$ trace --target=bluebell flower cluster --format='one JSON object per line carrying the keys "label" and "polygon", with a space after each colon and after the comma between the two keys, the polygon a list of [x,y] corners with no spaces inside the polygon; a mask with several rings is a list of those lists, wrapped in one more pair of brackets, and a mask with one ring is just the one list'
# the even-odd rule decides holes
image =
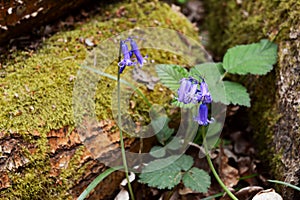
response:
{"label": "bluebell flower cluster", "polygon": [[198,114],[194,119],[194,120],[198,122],[199,125],[206,125],[212,122],[212,121],[208,119],[208,106],[212,101],[212,99],[208,89],[208,87],[203,78],[201,82],[192,77],[188,77],[190,78],[185,78],[181,79],[180,84],[180,86],[178,90],[178,96],[177,100],[185,104],[200,104]]}
{"label": "bluebell flower cluster", "polygon": [[[133,39],[129,37],[125,40],[121,40],[120,48],[123,55],[123,60],[121,60],[118,64],[118,65],[120,68],[119,73],[122,73],[124,70],[126,66],[134,66],[138,63],[141,68],[145,62],[145,57],[142,56],[136,43]],[[132,56],[135,55],[136,59],[137,59],[137,63],[132,61]],[[127,42],[129,42],[131,47],[131,50],[128,49]]]}

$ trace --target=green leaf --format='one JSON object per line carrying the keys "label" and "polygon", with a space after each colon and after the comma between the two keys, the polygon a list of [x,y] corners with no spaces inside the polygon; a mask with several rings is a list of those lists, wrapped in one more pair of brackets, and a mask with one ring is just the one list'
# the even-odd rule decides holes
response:
{"label": "green leaf", "polygon": [[168,169],[163,169],[165,170],[161,170],[153,172],[145,173],[141,173],[139,177],[140,177],[139,182],[147,184],[151,187],[156,187],[159,189],[171,189],[175,186],[180,183],[182,177],[182,173],[180,171],[176,170]]}
{"label": "green leaf", "polygon": [[164,116],[160,116],[153,120],[152,121],[151,123],[154,130],[159,143],[161,143],[163,146],[170,137],[173,134],[174,130],[169,128],[168,124],[170,120],[168,117]]}
{"label": "green leaf", "polygon": [[176,160],[174,164],[178,166],[178,167],[184,171],[185,171],[189,170],[192,166],[194,162],[192,157],[187,155],[183,155],[178,159]]}
{"label": "green leaf", "polygon": [[209,90],[210,93],[214,102],[219,102],[223,103],[227,105],[229,103],[227,99],[226,98],[224,85],[222,81],[221,81],[223,73],[222,75],[219,71],[222,71],[222,67],[220,63],[202,63],[204,64],[197,65],[193,68],[191,68],[190,72],[190,76],[192,76],[200,81],[200,77],[204,78],[204,79],[208,86]]}
{"label": "green leaf", "polygon": [[221,76],[224,75],[225,71],[224,66],[223,68],[223,63],[219,62],[220,63],[215,63],[216,66]]}
{"label": "green leaf", "polygon": [[[153,171],[157,171],[161,170],[165,168],[175,169],[180,171],[181,170],[185,170],[190,168],[193,164],[193,158],[190,156],[184,154],[184,155],[181,156],[177,155],[173,155],[166,158],[158,159],[155,160],[148,163],[148,165],[141,171],[144,173],[152,172]],[[163,166],[162,168],[160,167]]]}
{"label": "green leaf", "polygon": [[183,182],[185,186],[195,191],[203,193],[206,193],[211,184],[210,177],[206,171],[194,167],[192,168],[184,174],[183,178]]}
{"label": "green leaf", "polygon": [[179,149],[180,145],[181,147],[180,138],[176,137],[173,137],[171,141],[166,145],[166,148],[173,150],[175,150]]}
{"label": "green leaf", "polygon": [[156,71],[158,76],[163,84],[164,85],[175,92],[177,91],[180,85],[179,81],[183,78],[188,76],[188,73],[186,69],[180,66],[176,65],[158,64],[160,65],[156,65]]}
{"label": "green leaf", "polygon": [[165,148],[164,148],[160,146],[153,146],[150,151],[149,154],[154,157],[156,158],[160,158],[164,156],[165,156],[166,153]]}
{"label": "green leaf", "polygon": [[254,74],[263,75],[267,73],[272,70],[273,66],[277,60],[277,45],[267,40],[262,40],[258,43],[256,43],[245,45],[240,45],[229,49],[226,53],[223,60],[223,64],[225,69],[228,73],[237,74],[241,74],[241,75],[249,73]]}
{"label": "green leaf", "polygon": [[250,107],[250,98],[245,87],[238,83],[228,81],[224,81],[225,88],[226,94],[227,99],[233,104],[236,105],[236,104],[245,106]]}
{"label": "green leaf", "polygon": [[[179,159],[178,156],[171,156],[167,158],[161,159],[156,160],[149,163],[143,170],[139,177],[141,177],[140,178],[139,182],[148,184],[151,187],[156,187],[160,189],[164,189],[166,188],[171,189],[175,186],[180,183],[182,176],[182,170],[186,171],[192,167],[193,163],[193,158],[190,156],[186,155],[182,155]],[[169,163],[167,166],[160,169],[157,167],[168,164]]]}

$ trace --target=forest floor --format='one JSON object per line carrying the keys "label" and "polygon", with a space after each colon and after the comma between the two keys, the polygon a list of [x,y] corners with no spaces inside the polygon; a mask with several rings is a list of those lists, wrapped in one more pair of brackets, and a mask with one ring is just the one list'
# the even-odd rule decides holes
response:
{"label": "forest floor", "polygon": [[[266,181],[269,175],[267,170],[258,158],[256,148],[252,138],[253,134],[248,122],[247,113],[247,109],[237,106],[229,106],[227,110],[227,115],[226,122],[221,135],[222,140],[216,149],[212,153],[213,162],[220,176],[227,186],[234,189],[236,195],[240,199],[250,199],[261,190],[270,188],[272,185]],[[88,5],[78,11],[73,13],[58,21],[36,28],[29,34],[18,37],[10,40],[6,46],[0,47],[0,59],[7,58],[16,50],[22,50],[30,52],[35,51],[42,45],[44,40],[59,31],[64,30],[72,30],[78,24],[82,24],[92,16],[99,12],[101,6],[96,3],[93,5]],[[205,194],[196,193],[180,185],[171,191],[167,190],[160,190],[148,187],[135,181],[133,183],[133,187],[135,191],[140,191],[136,193],[137,199],[144,199],[145,194],[148,199],[157,199],[164,197],[163,199],[214,199],[211,195],[218,194],[215,198],[225,200],[230,198],[225,195],[223,197],[221,188],[213,177],[211,172],[212,184],[208,192]],[[178,7],[186,17],[202,31],[199,35],[205,46],[207,43],[207,33],[202,27],[205,17],[205,9],[200,1],[189,1],[180,7]],[[194,147],[190,147],[187,153],[195,159],[196,166],[210,172],[208,165],[205,158],[198,158],[198,150]],[[118,195],[118,188],[115,188]],[[213,52],[209,52],[211,53],[213,57]]]}

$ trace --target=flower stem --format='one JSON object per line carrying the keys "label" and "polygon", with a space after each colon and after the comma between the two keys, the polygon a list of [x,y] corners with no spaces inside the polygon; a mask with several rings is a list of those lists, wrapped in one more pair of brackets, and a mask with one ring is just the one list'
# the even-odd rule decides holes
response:
{"label": "flower stem", "polygon": [[213,174],[220,185],[224,190],[231,198],[231,199],[236,200],[238,200],[238,198],[228,189],[219,176],[214,167],[210,157],[209,154],[207,145],[206,141],[205,132],[205,127],[202,127],[202,131],[201,129],[202,134],[204,147],[206,156],[209,166],[213,173]]}
{"label": "flower stem", "polygon": [[[118,122],[120,135],[120,139],[121,151],[123,164],[126,178],[128,185],[129,192],[132,200],[135,200],[131,184],[129,178],[128,172],[128,168],[126,159],[126,155],[124,143],[122,129],[121,123],[120,98],[120,75],[119,70],[120,72],[120,66],[118,66],[117,86],[117,90],[118,106]],[[121,48],[120,46],[119,59],[119,63],[121,59]]]}

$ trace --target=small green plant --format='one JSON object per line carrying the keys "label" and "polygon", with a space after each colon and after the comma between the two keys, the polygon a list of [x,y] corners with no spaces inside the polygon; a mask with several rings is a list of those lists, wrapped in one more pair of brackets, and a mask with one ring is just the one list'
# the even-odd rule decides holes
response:
{"label": "small green plant", "polygon": [[[193,167],[194,162],[192,157],[188,155],[184,155],[180,156],[176,155],[172,155],[172,151],[177,150],[180,145],[180,138],[170,136],[174,133],[174,129],[170,129],[166,124],[168,123],[169,119],[167,119],[166,123],[156,136],[158,141],[162,146],[153,146],[149,154],[158,159],[151,162],[145,167],[139,177],[140,178],[139,182],[143,183],[147,183],[150,187],[156,187],[160,189],[171,189],[182,181],[185,186],[190,188],[198,192],[206,193],[211,182],[208,173],[203,170]],[[162,126],[158,126],[159,122],[165,122],[166,119],[158,119],[153,125],[155,129]],[[165,163],[170,163],[170,165],[157,169],[160,165],[161,166],[165,165]],[[167,156],[169,151],[171,156]],[[166,148],[161,147],[166,145]]]}
{"label": "small green plant", "polygon": [[[175,156],[170,156],[166,158],[156,160],[151,162],[143,169],[143,173],[140,174],[140,183],[146,183],[152,187],[156,187],[160,189],[171,189],[182,181],[186,187],[188,187],[198,192],[206,192],[210,184],[210,176],[203,170],[199,169],[195,167],[192,167],[194,162],[192,157],[187,155],[182,155],[181,157]],[[156,169],[157,167],[162,165],[167,162],[171,162],[171,164],[166,167],[154,171],[151,169]]]}
{"label": "small green plant", "polygon": [[[271,71],[277,59],[277,45],[272,43],[267,40],[262,40],[258,43],[237,46],[229,49],[225,55],[222,63],[205,63],[194,66],[189,71],[182,66],[161,64],[156,66],[156,71],[162,83],[178,95],[172,103],[175,106],[186,108],[199,107],[198,114],[192,119],[199,124],[197,140],[202,140],[208,163],[217,181],[227,194],[233,199],[237,199],[224,184],[218,175],[208,154],[210,142],[206,141],[207,127],[209,125],[213,127],[211,132],[216,132],[221,129],[220,124],[214,121],[209,114],[210,104],[217,102],[227,105],[232,104],[250,107],[250,98],[245,87],[238,83],[226,80],[228,74],[246,75],[245,74],[263,75]],[[147,184],[152,187],[156,187],[160,189],[171,189],[180,183],[195,191],[204,193],[207,192],[211,182],[209,174],[203,170],[193,167],[194,163],[193,158],[187,154],[179,155],[174,154],[180,147],[185,138],[173,136],[175,130],[168,127],[168,122],[171,120],[166,116],[160,116],[152,120],[152,127],[156,133],[156,137],[161,146],[153,146],[150,153],[155,160],[148,163],[142,170],[139,176],[139,182]],[[118,78],[101,72],[96,73],[118,81],[118,124],[121,125],[120,110],[120,75],[126,66],[143,65],[145,59],[141,55],[136,44],[132,38],[129,38],[120,42],[120,53],[118,67]],[[122,132],[122,127],[120,127],[120,137],[122,153],[123,166],[109,169],[97,177],[80,196],[79,199],[83,199],[95,188],[98,183],[114,171],[123,168],[127,179],[129,192],[132,200],[135,198],[130,184]],[[131,60],[132,55],[136,56],[137,64]],[[130,42],[131,50],[128,50],[126,42]],[[149,103],[146,97],[140,92],[138,93]],[[123,55],[123,60],[121,60],[121,52]]]}
{"label": "small green plant", "polygon": [[[213,119],[209,119],[208,110],[209,105],[212,101],[222,103],[226,105],[232,104],[250,107],[250,97],[245,87],[238,83],[226,80],[224,80],[228,74],[246,75],[245,74],[263,75],[271,71],[277,59],[277,45],[267,40],[262,40],[258,43],[237,46],[229,49],[225,55],[222,63],[205,63],[194,66],[189,71],[183,67],[176,65],[169,65],[163,64],[155,66],[157,73],[162,83],[179,96],[173,100],[172,104],[182,108],[189,108],[199,105],[199,110],[198,115],[193,119],[202,127],[199,131],[202,137],[208,163],[214,175],[218,182],[224,190],[233,199],[237,199],[229,190],[222,181],[218,175],[208,154],[207,142],[205,138],[206,129],[204,128],[209,124],[214,124]],[[149,186],[156,187],[160,189],[171,189],[182,181],[184,185],[198,192],[207,192],[210,185],[210,178],[206,171],[193,167],[193,159],[187,155],[183,155],[168,166],[151,172],[151,169],[169,161],[173,156],[166,157],[150,162],[144,169],[140,175],[140,182],[148,184]],[[168,145],[168,148],[163,148],[159,146],[154,146],[149,153],[154,157],[162,157],[168,154],[166,151],[171,151],[176,149],[176,142],[181,139],[176,139],[172,138],[173,145]],[[170,139],[174,130],[164,127],[156,136],[160,144],[165,145]]]}

